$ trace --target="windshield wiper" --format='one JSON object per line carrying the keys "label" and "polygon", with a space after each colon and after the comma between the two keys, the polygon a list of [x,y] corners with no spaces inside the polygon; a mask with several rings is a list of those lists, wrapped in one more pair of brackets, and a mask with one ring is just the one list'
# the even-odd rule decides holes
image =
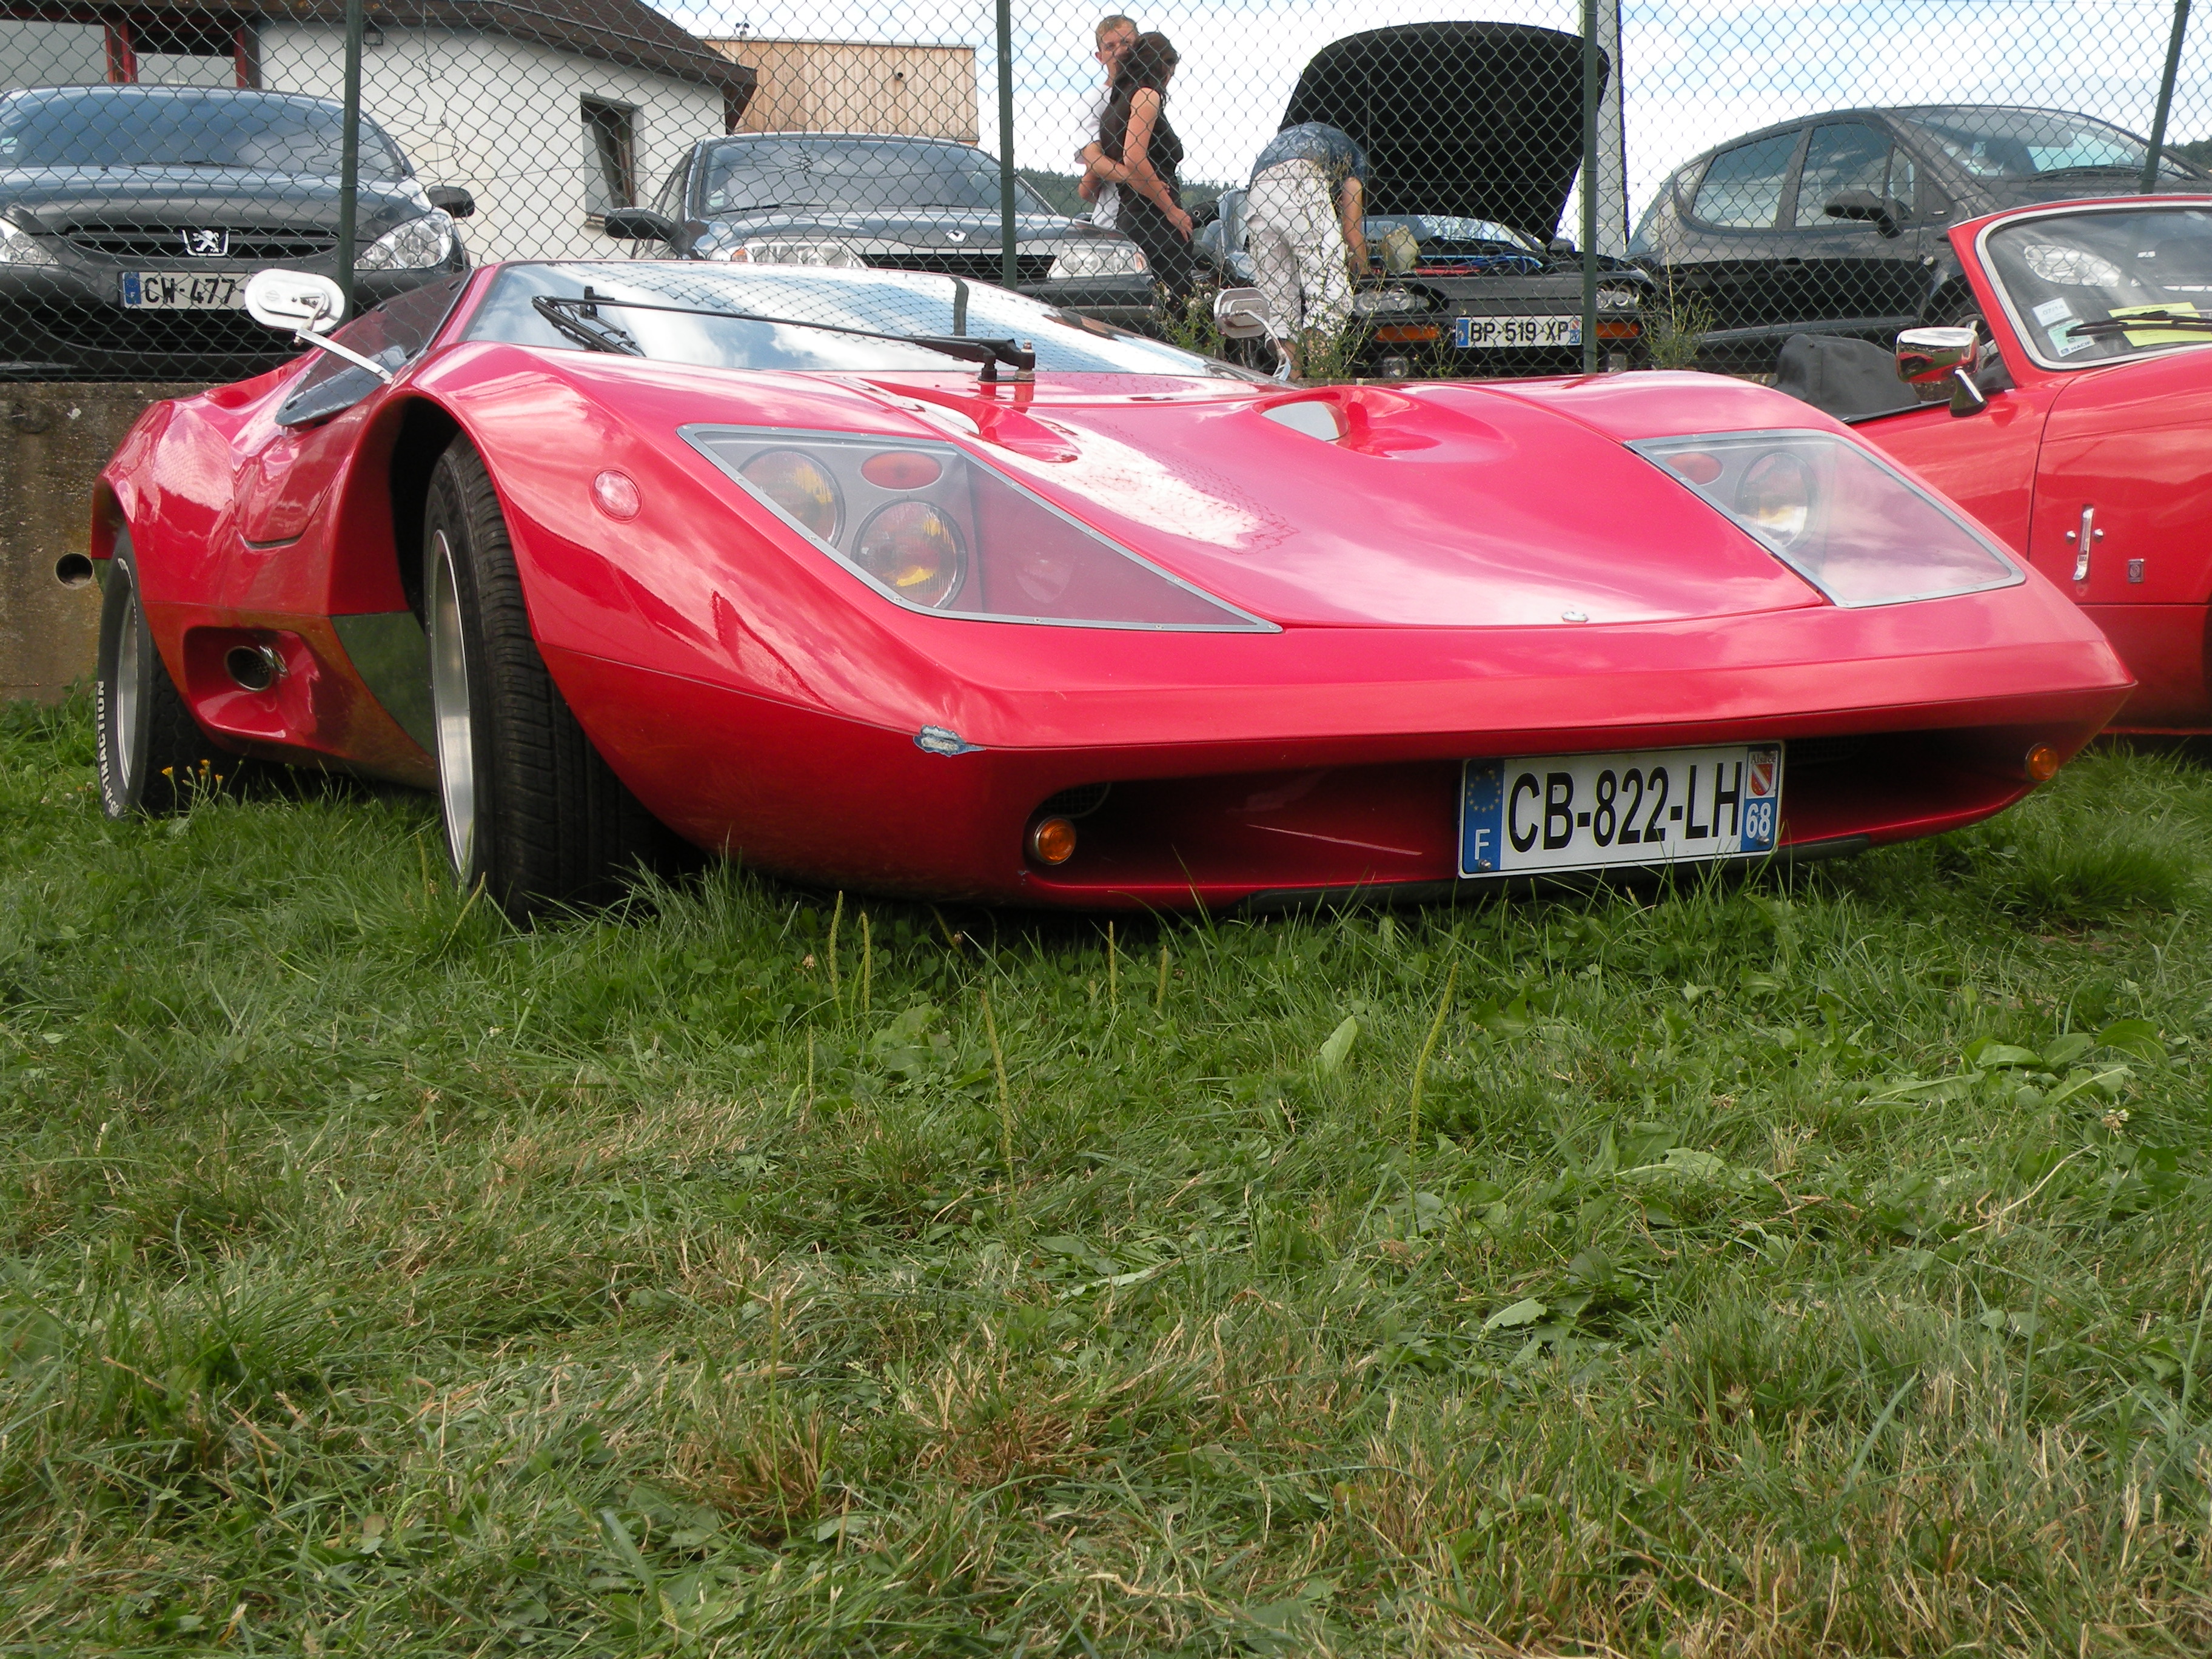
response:
{"label": "windshield wiper", "polygon": [[646,355],[640,343],[628,331],[599,317],[597,307],[603,302],[588,286],[580,300],[560,296],[534,296],[532,307],[556,331],[591,350],[640,357]]}
{"label": "windshield wiper", "polygon": [[2212,318],[2194,314],[2176,314],[2161,310],[2141,313],[2128,316],[2078,321],[2066,331],[2069,335],[2085,337],[2095,337],[2142,329],[2172,330],[2212,332]]}
{"label": "windshield wiper", "polygon": [[[1012,369],[1017,380],[1032,379],[1036,364],[1035,344],[1013,339],[957,335],[886,333],[811,320],[726,309],[652,303],[597,296],[587,289],[584,297],[538,295],[532,305],[558,327],[556,312],[577,325],[574,331],[564,328],[562,331],[597,349],[644,355],[631,335],[597,319],[597,307],[610,307],[800,327],[863,338],[916,345],[949,357],[980,364],[984,382],[995,382],[1000,363]],[[582,331],[586,325],[601,329],[627,344],[599,344],[585,339]]]}

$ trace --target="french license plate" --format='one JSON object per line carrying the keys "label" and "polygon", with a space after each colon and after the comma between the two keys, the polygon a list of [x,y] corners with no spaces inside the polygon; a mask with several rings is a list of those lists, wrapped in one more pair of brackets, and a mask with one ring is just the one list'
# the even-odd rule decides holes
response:
{"label": "french license plate", "polygon": [[1490,349],[1580,346],[1582,337],[1580,315],[1540,317],[1490,316],[1463,316],[1455,319],[1455,343],[1461,349]]}
{"label": "french license plate", "polygon": [[1783,750],[1778,744],[1468,762],[1462,769],[1461,876],[1570,871],[1705,860],[1769,853],[1775,848],[1780,821]]}
{"label": "french license plate", "polygon": [[240,276],[126,271],[121,274],[122,303],[125,308],[162,309],[226,309],[243,307],[245,280]]}

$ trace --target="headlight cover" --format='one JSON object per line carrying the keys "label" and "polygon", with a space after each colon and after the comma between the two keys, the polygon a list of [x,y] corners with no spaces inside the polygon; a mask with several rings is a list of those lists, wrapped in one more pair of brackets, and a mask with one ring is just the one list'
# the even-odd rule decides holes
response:
{"label": "headlight cover", "polygon": [[455,238],[454,221],[444,210],[433,210],[430,213],[407,222],[380,237],[356,255],[356,270],[416,270],[442,266],[452,256]]}
{"label": "headlight cover", "polygon": [[1047,279],[1059,281],[1142,275],[1149,269],[1142,252],[1133,241],[1100,237],[1064,245],[1053,260]]}
{"label": "headlight cover", "polygon": [[866,261],[846,243],[829,239],[753,238],[738,244],[724,256],[728,262],[858,269],[865,267]]}
{"label": "headlight cover", "polygon": [[0,264],[21,266],[52,266],[58,264],[56,258],[47,247],[5,217],[0,217]]}
{"label": "headlight cover", "polygon": [[944,441],[702,424],[681,428],[681,435],[797,533],[885,598],[909,611],[975,620],[1157,631],[1275,633],[1276,625],[1209,595],[1092,530],[960,448]]}
{"label": "headlight cover", "polygon": [[1626,446],[1710,502],[1838,606],[1856,608],[1955,596],[2018,584],[2026,579],[2020,566],[1978,528],[1865,447],[1832,434],[1797,429],[1640,440]]}

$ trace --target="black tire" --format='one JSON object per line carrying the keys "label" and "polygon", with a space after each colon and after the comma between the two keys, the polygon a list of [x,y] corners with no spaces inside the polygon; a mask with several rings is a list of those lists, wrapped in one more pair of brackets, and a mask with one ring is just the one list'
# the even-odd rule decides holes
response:
{"label": "black tire", "polygon": [[529,921],[555,908],[603,902],[618,895],[629,873],[640,866],[665,869],[679,861],[679,842],[649,815],[599,755],[554,684],[535,643],[503,514],[482,460],[465,438],[456,438],[436,462],[430,478],[423,529],[423,602],[429,648],[441,809],[451,862],[464,889],[479,886],[513,919]]}
{"label": "black tire", "polygon": [[112,557],[102,597],[94,693],[99,780],[103,810],[110,818],[171,815],[210,791],[232,786],[245,762],[216,746],[194,720],[155,645],[141,599],[134,552],[127,534],[120,535]]}

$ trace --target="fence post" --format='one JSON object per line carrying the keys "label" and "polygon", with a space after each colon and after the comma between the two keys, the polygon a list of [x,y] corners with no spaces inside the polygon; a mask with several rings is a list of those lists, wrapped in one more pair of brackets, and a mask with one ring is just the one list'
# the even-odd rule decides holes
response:
{"label": "fence post", "polygon": [[1016,228],[1011,0],[997,0],[996,16],[998,61],[997,81],[1000,161],[1001,277],[1003,285],[1010,289],[1017,287],[1018,269],[1016,249]]}
{"label": "fence post", "polygon": [[1599,215],[1597,198],[1597,131],[1601,84],[1598,63],[1596,0],[1582,0],[1583,58],[1583,123],[1581,182],[1582,347],[1583,373],[1597,373],[1599,344],[1596,336],[1596,249]]}
{"label": "fence post", "polygon": [[356,234],[362,64],[364,25],[364,0],[347,0],[344,28],[343,106],[338,228],[336,256],[337,278],[344,296],[344,314],[349,318],[354,310],[355,264]]}
{"label": "fence post", "polygon": [[2176,0],[2172,28],[2139,194],[2149,195],[2155,191],[2157,169],[2161,157],[2190,8],[2190,0]]}

